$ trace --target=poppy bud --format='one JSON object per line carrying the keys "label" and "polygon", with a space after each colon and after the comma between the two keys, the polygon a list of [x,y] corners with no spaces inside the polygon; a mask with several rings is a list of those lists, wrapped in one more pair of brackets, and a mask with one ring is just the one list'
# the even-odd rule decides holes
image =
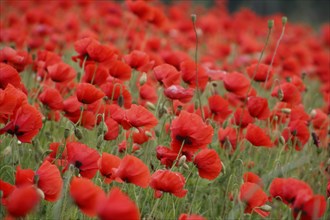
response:
{"label": "poppy bud", "polygon": [[104,121],[102,121],[99,126],[98,128],[97,135],[99,136],[103,135],[102,136],[108,132],[108,128]]}
{"label": "poppy bud", "polygon": [[74,133],[75,135],[79,140],[83,138],[83,135],[80,129],[76,127],[75,128]]}
{"label": "poppy bud", "polygon": [[117,101],[118,105],[121,107],[123,107],[124,103],[124,97],[121,95],[119,95]]}
{"label": "poppy bud", "polygon": [[44,193],[41,189],[37,188],[36,187],[36,191],[41,198],[44,199],[45,198],[45,194]]}
{"label": "poppy bud", "polygon": [[284,97],[284,94],[282,89],[279,89],[278,92],[278,94],[277,94],[280,101],[282,101]]}
{"label": "poppy bud", "polygon": [[139,82],[140,86],[143,86],[147,81],[147,75],[144,71],[141,77],[140,76]]}
{"label": "poppy bud", "polygon": [[279,141],[280,144],[283,145],[284,145],[286,141],[285,140],[283,136],[280,136]]}
{"label": "poppy bud", "polygon": [[274,24],[274,20],[268,20],[268,28],[271,29],[273,28]]}
{"label": "poppy bud", "polygon": [[147,131],[145,132],[146,136],[151,137],[152,137],[152,133],[149,131]]}
{"label": "poppy bud", "polygon": [[166,112],[167,114],[167,111],[165,107],[160,107],[162,108],[159,108],[158,114],[160,119]]}
{"label": "poppy bud", "polygon": [[286,24],[288,19],[286,18],[288,17],[284,16],[282,18],[282,25],[285,25]]}
{"label": "poppy bud", "polygon": [[97,145],[96,143],[96,148],[98,148],[98,150],[101,146],[103,142],[103,139],[104,141],[103,135],[99,135],[101,136],[98,136]]}
{"label": "poppy bud", "polygon": [[260,209],[264,211],[269,212],[272,210],[272,207],[266,204],[260,207]]}
{"label": "poppy bud", "polygon": [[189,166],[185,163],[182,165],[184,169],[189,170]]}
{"label": "poppy bud", "polygon": [[286,114],[290,114],[291,113],[291,109],[287,108],[282,108],[281,111]]}
{"label": "poppy bud", "polygon": [[67,139],[69,137],[70,133],[70,129],[66,128],[65,127],[64,134],[64,138]]}
{"label": "poppy bud", "polygon": [[179,160],[178,164],[179,166],[183,165],[186,161],[186,159],[187,159],[185,155],[182,155]]}
{"label": "poppy bud", "polygon": [[198,109],[199,105],[198,106],[198,101],[196,100],[194,104],[194,107],[195,111]]}
{"label": "poppy bud", "polygon": [[197,15],[195,14],[191,14],[191,18],[193,23],[195,23],[197,19]]}
{"label": "poppy bud", "polygon": [[316,114],[317,116],[317,112],[314,108],[311,112],[311,118],[315,118]]}
{"label": "poppy bud", "polygon": [[147,108],[151,110],[155,110],[156,108],[154,104],[150,102],[147,101],[146,104]]}

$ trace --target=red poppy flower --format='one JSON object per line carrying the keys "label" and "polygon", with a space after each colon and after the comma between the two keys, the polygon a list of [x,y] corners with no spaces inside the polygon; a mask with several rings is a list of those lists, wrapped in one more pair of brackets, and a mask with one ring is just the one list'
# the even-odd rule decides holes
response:
{"label": "red poppy flower", "polygon": [[132,127],[136,127],[136,128],[140,127],[151,128],[155,127],[158,123],[158,121],[156,117],[149,111],[144,107],[142,106],[133,104],[130,109],[126,110],[126,117],[129,123]]}
{"label": "red poppy flower", "polygon": [[83,104],[79,102],[76,96],[71,96],[64,100],[63,105],[64,103],[63,111],[67,114],[71,115],[75,115],[80,116],[80,111]]}
{"label": "red poppy flower", "polygon": [[247,105],[249,113],[251,116],[257,118],[261,120],[267,119],[270,115],[270,111],[268,105],[268,100],[265,98],[253,96],[252,96],[248,98],[248,102]]}
{"label": "red poppy flower", "polygon": [[142,72],[148,72],[152,65],[150,62],[150,59],[148,54],[142,51],[137,50],[133,50],[130,54],[124,56],[124,59],[125,61],[129,66]]}
{"label": "red poppy flower", "polygon": [[138,158],[130,155],[126,155],[121,161],[120,165],[119,165],[118,169],[114,169],[114,176],[125,182],[134,184],[143,188],[145,188],[148,186],[150,178],[150,173],[148,167]]}
{"label": "red poppy flower", "polygon": [[273,198],[280,198],[283,203],[292,205],[295,202],[296,198],[300,191],[303,191],[305,195],[309,194],[310,195],[314,194],[310,186],[306,183],[302,181],[292,178],[286,178],[288,179],[282,178],[275,178],[272,182],[269,189],[270,193]]}
{"label": "red poppy flower", "polygon": [[16,69],[9,65],[4,63],[0,63],[0,89],[5,89],[9,83],[13,85],[14,87],[19,88],[20,88],[21,83],[21,79]]}
{"label": "red poppy flower", "polygon": [[[193,88],[197,87],[196,86],[196,65],[194,61],[187,60],[180,63],[180,69],[183,81],[185,82]],[[204,90],[206,85],[208,81],[208,76],[203,66],[198,65],[197,69],[197,73],[198,85],[199,89]]]}
{"label": "red poppy flower", "polygon": [[214,120],[220,123],[224,122],[231,113],[232,112],[229,108],[229,102],[225,99],[223,98],[219,95],[216,94],[209,97],[208,100],[209,107],[212,115],[213,120]]}
{"label": "red poppy flower", "polygon": [[250,85],[250,80],[247,78],[242,74],[237,72],[232,72],[234,73],[229,73],[225,75],[223,80],[225,88],[227,91],[235,94],[239,96],[246,96]]}
{"label": "red poppy flower", "polygon": [[198,169],[199,176],[206,179],[211,180],[215,179],[220,173],[222,168],[221,160],[220,160],[219,156],[215,150],[211,149],[203,149],[196,155],[193,162],[196,166]]}
{"label": "red poppy flower", "polygon": [[156,155],[158,160],[160,160],[161,164],[165,165],[167,169],[168,168],[172,167],[174,161],[176,160],[178,153],[167,147],[163,146],[157,146],[156,151]]}
{"label": "red poppy flower", "polygon": [[118,157],[114,155],[110,154],[104,152],[98,162],[99,172],[100,170],[101,175],[105,177],[105,183],[111,183],[114,178],[115,178],[113,175],[113,168],[118,168],[119,164],[120,166],[121,159]]}
{"label": "red poppy flower", "polygon": [[328,180],[327,189],[326,193],[328,198],[330,197],[330,180]]}
{"label": "red poppy flower", "polygon": [[131,67],[127,64],[121,61],[117,60],[114,60],[110,63],[109,68],[109,72],[111,76],[115,78],[120,80],[125,81],[129,80],[131,77],[131,71],[132,73]]}
{"label": "red poppy flower", "polygon": [[[302,191],[297,197],[297,198],[293,206],[293,215],[296,220],[300,215],[300,220],[309,220],[320,219],[324,214],[326,210],[327,204],[325,199],[324,196],[320,195],[310,195],[306,197],[306,196]],[[302,197],[302,201],[298,201],[301,199]]]}
{"label": "red poppy flower", "polygon": [[14,189],[11,194],[7,197],[6,204],[6,208],[10,216],[12,216],[16,218],[24,217],[32,211],[38,204],[41,198],[36,188],[32,185],[25,185],[21,187],[19,187]]}
{"label": "red poppy flower", "polygon": [[49,75],[52,80],[53,81],[59,83],[67,82],[72,80],[76,77],[76,73],[74,69],[69,65],[63,62],[59,62],[59,63],[54,64],[47,67],[47,70]]}
{"label": "red poppy flower", "polygon": [[234,114],[234,116],[231,121],[232,123],[241,127],[241,128],[245,128],[246,127],[250,124],[254,122],[254,118],[250,115],[247,109],[237,108]]}
{"label": "red poppy flower", "polygon": [[263,181],[259,176],[252,172],[247,172],[243,174],[243,178],[244,182],[249,182],[257,184],[261,187],[263,187]]}
{"label": "red poppy flower", "polygon": [[[60,56],[50,51],[47,51],[39,50],[37,54],[37,59],[35,62],[35,69],[37,69],[37,75],[43,78],[44,78],[48,71],[48,67],[62,62],[63,63]],[[57,71],[55,72],[59,72],[61,71]],[[67,65],[64,66],[68,67]]]}
{"label": "red poppy flower", "polygon": [[103,66],[102,66],[95,64],[87,64],[89,65],[85,65],[85,72],[82,78],[82,82],[89,83],[91,84],[100,86],[106,82],[106,80],[109,76],[109,71]]}
{"label": "red poppy flower", "polygon": [[42,126],[42,118],[40,112],[37,110],[32,106],[28,104],[23,104],[15,113],[12,119],[6,126],[1,129],[0,130],[0,134],[2,134],[6,132],[12,135],[16,135],[17,139],[24,143],[30,143],[33,138],[37,135]]}
{"label": "red poppy flower", "polygon": [[120,219],[125,220],[139,220],[140,218],[140,213],[138,208],[134,202],[126,195],[119,190],[121,189],[114,187],[116,188],[112,188],[107,198],[101,203],[99,203],[98,210],[98,217],[102,220],[116,220]]}
{"label": "red poppy flower", "polygon": [[259,147],[259,146],[268,147],[273,147],[274,145],[271,140],[269,136],[266,134],[264,130],[257,126],[253,124],[249,124],[247,127],[247,131],[245,137],[252,145]]}
{"label": "red poppy flower", "polygon": [[259,208],[260,207],[264,205],[265,205],[268,200],[268,196],[267,195],[262,189],[260,186],[254,183],[248,182],[246,182],[241,186],[239,196],[240,201],[244,202],[245,204],[245,208],[244,213],[250,213],[255,212],[261,216],[266,218],[269,214],[269,212],[264,211]]}
{"label": "red poppy flower", "polygon": [[153,69],[153,71],[154,75],[158,82],[162,83],[165,87],[165,88],[170,86],[173,85],[178,85],[180,82],[180,74],[175,67],[169,64],[162,64],[157,66]]}
{"label": "red poppy flower", "polygon": [[54,88],[46,87],[43,91],[39,96],[39,100],[45,105],[49,107],[50,109],[55,110],[62,110],[64,106],[63,103],[63,99],[61,95],[58,90]]}
{"label": "red poppy flower", "polygon": [[109,117],[105,120],[105,123],[107,127],[108,131],[104,134],[104,140],[114,140],[118,137],[119,133],[119,125],[116,121]]}
{"label": "red poppy flower", "polygon": [[[79,171],[82,177],[88,178],[90,179],[94,177],[98,169],[98,166],[97,161],[99,160],[100,156],[98,152],[94,149],[88,147],[87,145],[76,142],[68,142],[66,146],[67,151],[68,159],[67,159],[70,164],[73,164]],[[65,170],[68,168],[69,164],[68,164]]]}
{"label": "red poppy flower", "polygon": [[0,179],[0,191],[2,191],[1,204],[5,206],[6,206],[7,198],[15,189],[16,188],[15,186]]}
{"label": "red poppy flower", "polygon": [[18,72],[22,72],[25,68],[26,66],[32,62],[31,56],[25,51],[17,51],[10,47],[6,46],[0,50],[0,62],[2,63],[6,63],[14,67]]}
{"label": "red poppy flower", "polygon": [[190,101],[194,95],[194,89],[190,88],[186,89],[178,85],[172,85],[168,87],[164,90],[164,92],[165,96],[173,100],[178,100],[181,102],[186,103]]}
{"label": "red poppy flower", "polygon": [[100,99],[104,97],[104,93],[93,85],[88,83],[79,83],[77,86],[76,93],[78,101],[84,104],[90,104],[95,102]]}
{"label": "red poppy flower", "polygon": [[107,97],[110,103],[114,103],[119,104],[120,96],[122,99],[123,103],[120,103],[126,108],[130,108],[132,103],[132,99],[131,95],[129,91],[124,84],[120,83],[122,82],[110,81],[112,82],[107,82],[102,85],[101,88]]}
{"label": "red poppy flower", "polygon": [[[149,140],[151,135],[150,131],[146,130],[142,128],[136,128],[138,129],[134,129],[134,131],[128,131],[126,133],[126,139],[130,138],[130,134],[134,144],[135,143],[141,145]],[[132,132],[132,134],[130,133]]]}
{"label": "red poppy flower", "polygon": [[180,215],[178,220],[205,220],[207,219],[202,216],[194,214],[189,214],[184,213],[180,214]]}
{"label": "red poppy flower", "polygon": [[70,184],[70,195],[75,203],[83,213],[91,217],[96,216],[97,214],[98,209],[98,205],[104,201],[105,199],[105,194],[101,188],[97,186],[90,180],[85,178],[81,178],[73,177]]}
{"label": "red poppy flower", "polygon": [[140,104],[145,106],[147,102],[156,103],[158,99],[158,97],[155,86],[154,87],[151,83],[147,83],[143,85],[142,85],[139,90],[140,100],[139,102]]}
{"label": "red poppy flower", "polygon": [[79,40],[74,43],[75,50],[77,51],[79,55],[71,57],[75,61],[80,60],[80,65],[81,67],[83,62],[86,58],[85,65],[91,63],[95,62],[100,64],[107,65],[113,59],[114,55],[114,50],[109,46],[104,45],[100,44],[97,40],[90,38],[84,38]]}
{"label": "red poppy flower", "polygon": [[177,172],[173,172],[169,170],[158,170],[151,176],[150,187],[155,190],[154,194],[155,198],[160,198],[163,194],[165,192],[170,193],[180,198],[184,197],[187,194],[188,190],[183,189],[185,184],[185,179],[183,175],[181,173]]}
{"label": "red poppy flower", "polygon": [[[45,159],[49,161],[50,163],[54,163],[59,166],[64,167],[67,165],[67,150],[65,146],[64,149],[61,149],[61,143],[57,142],[54,142],[49,144],[49,150],[51,151]],[[61,154],[59,153],[60,151],[61,153]],[[59,148],[60,146],[60,150]]]}
{"label": "red poppy flower", "polygon": [[34,175],[35,175],[33,170],[31,169],[21,169],[20,166],[18,166],[16,167],[15,182],[15,186],[20,187],[26,185],[33,185],[34,181]]}
{"label": "red poppy flower", "polygon": [[299,91],[296,86],[291,83],[285,82],[280,85],[275,87],[272,92],[271,95],[278,98],[283,102],[290,103],[288,104],[296,105],[301,103],[301,95]]}
{"label": "red poppy flower", "polygon": [[282,135],[287,143],[289,144],[297,150],[300,151],[308,141],[310,136],[309,130],[307,125],[305,121],[297,120],[298,121],[293,121],[289,123],[288,127],[283,130]]}
{"label": "red poppy flower", "polygon": [[235,150],[237,145],[237,132],[235,128],[231,127],[226,127],[225,129],[221,128],[219,128],[218,133],[218,138],[220,142],[221,143],[223,148],[229,148],[227,147],[233,148],[230,150]]}
{"label": "red poppy flower", "polygon": [[126,3],[128,7],[128,9],[142,20],[146,20],[147,21],[152,19],[153,17],[152,7],[148,5],[148,3],[144,1],[133,1],[127,0]]}
{"label": "red poppy flower", "polygon": [[189,152],[193,153],[200,149],[206,148],[208,144],[210,144],[212,140],[213,134],[213,127],[204,123],[201,117],[194,113],[189,113],[185,111],[181,111],[180,115],[173,120],[170,128],[172,141],[171,142],[171,146],[174,151],[179,152],[182,146],[182,152]]}
{"label": "red poppy flower", "polygon": [[[273,73],[270,69],[269,73],[268,73],[269,66],[270,65],[262,64],[262,63],[258,65],[256,63],[247,67],[246,70],[248,74],[252,79],[252,76],[254,80],[258,82],[265,82],[267,77],[267,72],[268,74],[268,81],[271,77],[272,77]],[[257,66],[259,68],[256,70]],[[253,76],[254,74],[254,78]]]}
{"label": "red poppy flower", "polygon": [[44,197],[45,200],[54,202],[55,201],[59,198],[63,187],[63,183],[60,172],[57,167],[46,160],[42,164],[36,172],[35,174],[38,178],[37,187],[41,189],[44,194],[45,198]]}
{"label": "red poppy flower", "polygon": [[14,87],[14,86],[10,84],[9,83],[3,91],[0,87],[0,115],[5,115],[3,114],[10,115],[14,114],[14,113],[17,108],[17,107],[21,106],[23,102],[27,102],[27,98],[25,94],[19,90]]}

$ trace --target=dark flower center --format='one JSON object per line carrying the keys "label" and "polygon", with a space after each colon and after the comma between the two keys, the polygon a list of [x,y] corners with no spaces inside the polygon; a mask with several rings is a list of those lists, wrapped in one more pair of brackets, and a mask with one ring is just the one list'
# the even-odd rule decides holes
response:
{"label": "dark flower center", "polygon": [[176,140],[181,141],[179,142],[183,142],[184,140],[184,144],[187,145],[192,145],[192,142],[189,136],[186,136],[176,135]]}
{"label": "dark flower center", "polygon": [[76,161],[74,165],[75,165],[75,168],[76,166],[79,170],[82,165],[82,162],[78,161]]}

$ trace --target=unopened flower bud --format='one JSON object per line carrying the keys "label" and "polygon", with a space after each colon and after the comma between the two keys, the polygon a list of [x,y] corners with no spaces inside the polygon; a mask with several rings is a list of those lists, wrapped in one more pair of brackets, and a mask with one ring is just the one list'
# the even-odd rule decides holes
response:
{"label": "unopened flower bud", "polygon": [[277,94],[280,101],[282,101],[284,97],[284,93],[282,89],[279,89],[277,93],[279,94]]}
{"label": "unopened flower bud", "polygon": [[260,207],[260,209],[264,211],[269,212],[272,210],[272,207],[266,204]]}
{"label": "unopened flower bud", "polygon": [[316,117],[317,113],[317,112],[314,108],[311,112],[311,117],[314,118]]}
{"label": "unopened flower bud", "polygon": [[268,28],[271,29],[273,28],[274,24],[274,20],[268,20]]}
{"label": "unopened flower bud", "polygon": [[284,16],[282,18],[282,25],[285,25],[286,24],[288,19],[286,18],[288,17]]}
{"label": "unopened flower bud", "polygon": [[98,128],[97,135],[99,136],[103,135],[102,136],[108,132],[108,128],[104,121],[102,121],[99,126]]}
{"label": "unopened flower bud", "polygon": [[282,112],[286,114],[290,114],[291,113],[291,109],[287,108],[282,108],[281,111]]}
{"label": "unopened flower bud", "polygon": [[141,77],[140,76],[139,82],[140,86],[143,86],[147,81],[147,75],[144,71]]}
{"label": "unopened flower bud", "polygon": [[74,130],[74,133],[75,135],[79,140],[83,138],[83,135],[80,129],[76,127]]}
{"label": "unopened flower bud", "polygon": [[154,104],[148,101],[146,103],[147,108],[151,110],[155,110],[156,108]]}
{"label": "unopened flower bud", "polygon": [[186,157],[185,155],[182,155],[179,160],[178,165],[181,166],[185,163],[187,158]]}
{"label": "unopened flower bud", "polygon": [[184,169],[189,170],[189,166],[185,163],[182,165]]}
{"label": "unopened flower bud", "polygon": [[191,18],[193,23],[195,23],[197,19],[197,15],[195,14],[191,14]]}
{"label": "unopened flower bud", "polygon": [[70,129],[66,128],[65,127],[64,134],[64,138],[67,139],[69,137],[70,133]]}
{"label": "unopened flower bud", "polygon": [[36,190],[39,196],[43,199],[45,198],[45,194],[44,193],[40,188],[36,188]]}
{"label": "unopened flower bud", "polygon": [[283,145],[285,144],[285,140],[283,136],[280,136],[279,141],[280,144]]}
{"label": "unopened flower bud", "polygon": [[104,140],[104,139],[103,135],[99,135],[101,136],[98,136],[96,147],[97,148],[99,149],[101,146]]}
{"label": "unopened flower bud", "polygon": [[152,133],[149,131],[147,131],[145,132],[146,136],[151,137],[152,137]]}

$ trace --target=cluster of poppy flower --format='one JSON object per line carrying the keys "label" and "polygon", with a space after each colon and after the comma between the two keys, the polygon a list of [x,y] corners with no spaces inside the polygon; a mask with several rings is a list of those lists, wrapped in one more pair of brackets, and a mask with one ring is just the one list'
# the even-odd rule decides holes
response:
{"label": "cluster of poppy flower", "polygon": [[[122,2],[81,0],[41,2],[37,1],[4,1],[0,8],[3,18],[0,24],[0,43],[4,45],[0,51],[0,127],[1,143],[8,143],[15,136],[19,142],[29,144],[43,135],[40,131],[47,123],[59,124],[66,120],[70,126],[65,129],[64,136],[49,144],[49,149],[42,149],[47,153],[36,170],[22,168],[20,163],[16,168],[14,184],[0,176],[1,201],[8,217],[25,217],[43,200],[53,202],[64,199],[67,190],[77,207],[88,216],[97,216],[101,219],[139,219],[142,215],[136,203],[120,188],[114,187],[108,192],[93,181],[96,175],[101,175],[105,184],[120,183],[133,184],[142,188],[151,187],[157,200],[167,193],[179,198],[185,197],[190,191],[186,188],[186,179],[194,174],[185,175],[181,168],[197,170],[199,175],[192,178],[215,180],[224,168],[218,151],[228,151],[229,156],[248,147],[281,148],[302,151],[310,140],[321,151],[330,144],[328,134],[330,106],[330,74],[329,70],[330,24],[324,25],[320,34],[316,34],[308,27],[286,23],[279,14],[272,16],[267,28],[267,18],[260,17],[248,10],[241,10],[233,15],[228,14],[225,0],[218,0],[213,9],[194,8],[202,17],[191,20],[189,13],[193,8],[188,0],[167,7],[158,1],[128,0]],[[241,178],[243,183],[235,200],[244,204],[244,213],[256,213],[265,218],[271,213],[267,202],[272,203],[274,199],[280,199],[292,209],[293,218],[314,219],[322,217],[326,209],[325,196],[315,195],[308,183],[292,178],[274,178],[269,186],[270,197],[263,191],[264,181],[253,172],[246,172]],[[320,83],[319,92],[322,104],[306,112],[303,99],[306,95],[305,77]],[[139,153],[151,142],[155,144],[149,158],[155,155],[159,162],[156,170],[150,161],[144,161]],[[96,130],[95,149],[82,142],[84,134]],[[179,216],[179,220],[206,219],[190,212]],[[200,55],[199,61],[192,59],[197,39],[204,46],[197,51]],[[115,152],[104,148],[110,142],[115,140],[119,149]],[[267,31],[271,33],[269,46],[263,44]],[[69,182],[66,190],[63,176],[68,173]],[[330,197],[330,177],[327,189]],[[258,59],[261,51],[265,56]],[[72,60],[66,59],[68,53]],[[69,50],[72,45],[75,52]],[[219,143],[222,148],[215,148]]]}

